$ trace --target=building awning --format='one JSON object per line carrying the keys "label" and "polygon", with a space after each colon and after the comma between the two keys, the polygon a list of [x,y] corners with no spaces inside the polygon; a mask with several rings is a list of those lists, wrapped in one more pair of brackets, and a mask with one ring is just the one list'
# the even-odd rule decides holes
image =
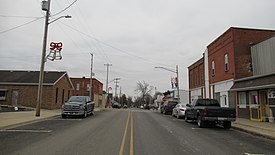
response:
{"label": "building awning", "polygon": [[262,75],[258,76],[254,76],[246,78],[240,79],[234,81],[234,85],[231,87],[230,91],[240,91],[257,90],[262,89],[275,88],[275,73],[271,73],[273,74]]}

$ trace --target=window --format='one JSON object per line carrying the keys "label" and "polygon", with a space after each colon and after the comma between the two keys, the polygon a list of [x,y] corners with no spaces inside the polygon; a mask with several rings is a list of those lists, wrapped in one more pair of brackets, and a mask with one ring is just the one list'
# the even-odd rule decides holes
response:
{"label": "window", "polygon": [[259,101],[259,99],[257,91],[250,91],[249,94],[249,104],[258,105]]}
{"label": "window", "polygon": [[212,76],[216,75],[215,74],[215,63],[213,59],[212,64]]}
{"label": "window", "polygon": [[246,93],[244,92],[239,92],[238,95],[238,102],[239,108],[246,108]]}
{"label": "window", "polygon": [[6,94],[7,90],[0,90],[0,100],[3,100],[1,101],[6,100],[7,92]]}
{"label": "window", "polygon": [[62,95],[62,105],[64,102],[65,90],[63,88]]}
{"label": "window", "polygon": [[228,56],[228,54],[225,54],[224,56],[225,70],[226,71],[230,70],[229,69]]}
{"label": "window", "polygon": [[86,90],[89,91],[90,91],[90,84],[87,84],[86,86]]}
{"label": "window", "polygon": [[57,103],[58,99],[58,88],[56,88],[56,94],[55,103]]}
{"label": "window", "polygon": [[81,84],[77,83],[76,88],[77,91],[81,90],[80,89],[80,85]]}

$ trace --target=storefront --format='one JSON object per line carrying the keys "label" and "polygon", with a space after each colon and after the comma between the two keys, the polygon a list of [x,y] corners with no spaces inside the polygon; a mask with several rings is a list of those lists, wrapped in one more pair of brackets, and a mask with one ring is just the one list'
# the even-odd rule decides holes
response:
{"label": "storefront", "polygon": [[259,121],[274,122],[275,112],[275,73],[264,75],[250,77],[236,80],[235,79],[234,84],[230,90],[232,92],[236,93],[236,96],[235,103],[237,111],[238,117],[242,118],[246,118],[255,121]]}

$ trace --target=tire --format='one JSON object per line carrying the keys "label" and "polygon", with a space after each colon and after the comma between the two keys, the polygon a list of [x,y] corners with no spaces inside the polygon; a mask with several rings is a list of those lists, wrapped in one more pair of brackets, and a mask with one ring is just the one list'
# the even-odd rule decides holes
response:
{"label": "tire", "polygon": [[178,112],[176,116],[178,120],[179,119],[181,118],[178,114]]}
{"label": "tire", "polygon": [[66,115],[64,114],[60,115],[63,117],[61,118],[66,118]]}
{"label": "tire", "polygon": [[223,124],[223,128],[226,129],[230,129],[231,127],[231,122],[227,121],[224,121]]}
{"label": "tire", "polygon": [[185,122],[189,122],[189,120],[187,116],[184,117]]}
{"label": "tire", "polygon": [[198,127],[203,128],[205,126],[205,122],[202,120],[201,116],[198,116],[197,121],[197,123]]}

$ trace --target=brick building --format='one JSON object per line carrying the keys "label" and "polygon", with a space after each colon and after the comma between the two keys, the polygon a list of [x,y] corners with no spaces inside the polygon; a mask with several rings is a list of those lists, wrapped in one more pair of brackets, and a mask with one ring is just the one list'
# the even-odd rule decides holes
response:
{"label": "brick building", "polygon": [[[70,78],[72,82],[75,89],[72,91],[72,95],[87,96],[89,96],[90,90],[90,78],[87,78],[83,77],[81,78]],[[95,106],[98,107],[104,107],[103,103],[106,103],[104,102],[103,91],[103,83],[98,80],[94,78],[92,80],[92,93],[91,100],[95,102]]]}
{"label": "brick building", "polygon": [[[234,94],[230,94],[228,92],[233,85],[234,84],[234,80],[242,78],[251,76],[253,75],[251,51],[251,44],[262,41],[275,35],[275,31],[273,30],[254,29],[244,28],[231,27],[211,43],[207,47],[203,55],[199,60],[188,67],[189,73],[189,81],[190,101],[195,98],[214,98],[220,101],[222,107],[234,107]],[[231,97],[228,95],[233,95]]]}
{"label": "brick building", "polygon": [[205,85],[205,70],[204,61],[204,57],[200,59],[199,60],[188,67],[189,77],[189,100],[190,102],[194,99],[203,98],[207,97],[204,95],[206,94]]}
{"label": "brick building", "polygon": [[255,29],[231,27],[220,36],[207,46],[207,53],[208,59],[205,59],[208,66],[209,86],[205,85],[209,88],[209,97],[218,99],[223,107],[234,107],[234,94],[230,97],[228,92],[233,85],[234,84],[234,80],[242,78],[251,76],[253,75],[252,68],[251,48],[251,44],[257,42],[262,41],[275,35],[275,31],[271,30]]}
{"label": "brick building", "polygon": [[[4,105],[23,106],[32,107],[36,107],[37,96],[39,76],[39,71],[18,71],[0,70],[0,104]],[[52,71],[45,71],[44,77],[41,108],[52,109],[61,108],[62,104],[70,97],[73,86],[66,72]]]}
{"label": "brick building", "polygon": [[275,112],[275,62],[274,64],[275,56],[275,36],[264,41],[251,46],[252,66],[253,72],[253,76],[248,77],[235,80],[232,88],[231,89],[232,92],[236,93],[236,100],[235,100],[237,112],[239,117],[246,118],[253,120],[260,121],[267,121],[274,122]]}

